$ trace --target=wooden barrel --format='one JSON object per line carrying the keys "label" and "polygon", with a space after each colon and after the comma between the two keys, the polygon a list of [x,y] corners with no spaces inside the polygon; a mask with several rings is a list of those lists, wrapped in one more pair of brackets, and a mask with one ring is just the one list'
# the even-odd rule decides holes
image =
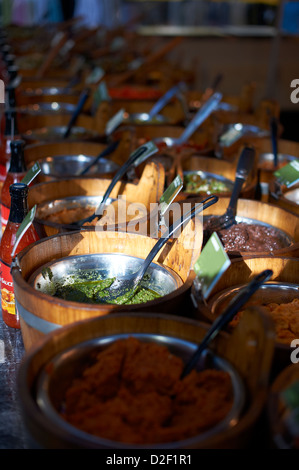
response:
{"label": "wooden barrel", "polygon": [[[288,247],[272,251],[270,255],[277,256],[288,256],[297,257],[299,253],[299,218],[294,214],[286,210],[268,203],[246,199],[239,199],[237,209],[237,217],[252,219],[261,223],[268,224],[286,233],[293,241]],[[218,203],[205,210],[204,216],[217,215],[221,215],[225,213],[229,203],[229,198],[223,198],[218,199]],[[266,256],[270,254],[270,252],[260,252],[256,251],[248,252],[229,252],[229,255],[233,257],[251,258],[255,256],[260,257]],[[187,200],[193,203],[200,202],[200,198],[191,198]]]}
{"label": "wooden barrel", "polygon": [[190,221],[184,228],[178,238],[169,241],[155,258],[155,260],[175,273],[182,280],[182,285],[168,295],[143,304],[122,306],[107,304],[94,305],[76,302],[70,302],[49,296],[33,288],[28,281],[31,275],[48,262],[75,255],[83,255],[93,253],[116,253],[127,254],[144,259],[158,240],[135,233],[90,230],[78,232],[60,234],[38,241],[20,254],[12,271],[16,301],[21,318],[21,327],[25,348],[30,347],[44,333],[63,325],[87,318],[106,315],[112,313],[134,311],[147,311],[170,312],[174,314],[188,314],[188,304],[190,291],[194,277],[192,268],[200,253],[201,249],[202,238],[195,227],[194,221]]}
{"label": "wooden barrel", "polygon": [[[284,285],[291,284],[299,285],[299,258],[277,257],[267,256],[269,257],[260,257],[241,260],[232,260],[231,265],[219,281],[208,299],[208,309],[201,309],[199,314],[200,318],[213,322],[223,309],[228,300],[235,293],[234,289],[240,286],[248,284],[253,277],[266,269],[270,269],[274,272],[270,282],[277,282]],[[284,290],[273,290],[273,294],[263,293],[262,289],[256,293],[254,302],[259,304],[276,302],[279,303],[286,303],[290,302],[295,298],[299,298],[299,293],[293,290],[289,291],[286,287]],[[290,343],[283,343],[276,340],[275,347],[275,355],[273,363],[273,375],[275,375],[290,363],[290,358],[291,350]],[[219,301],[223,298],[223,302]]]}
{"label": "wooden barrel", "polygon": [[[117,183],[110,196],[115,202],[117,212],[113,221],[114,230],[136,230],[136,225],[140,224],[138,228],[139,233],[147,234],[150,229],[150,223],[151,213],[154,208],[153,205],[158,203],[164,191],[165,177],[164,169],[161,164],[152,162],[145,166],[140,179],[137,183],[126,183],[121,181]],[[29,190],[28,203],[30,208],[37,204],[37,211],[35,221],[35,226],[41,238],[72,230],[66,223],[60,223],[55,221],[47,220],[47,216],[51,213],[49,209],[42,210],[42,205],[62,199],[76,197],[103,196],[111,183],[111,179],[89,178],[81,178],[62,179],[58,181],[50,181],[33,185]],[[134,226],[130,229],[130,223],[134,219]],[[125,211],[125,215],[119,213],[120,210]],[[136,205],[131,208],[129,214],[129,205]],[[112,229],[108,225],[107,230]],[[97,204],[94,209],[96,211]]]}
{"label": "wooden barrel", "polygon": [[[129,312],[125,315],[118,314],[81,321],[59,329],[47,335],[26,354],[18,378],[18,388],[20,392],[20,402],[25,424],[32,437],[41,447],[52,448],[73,448],[77,446],[70,436],[62,436],[55,428],[51,427],[46,417],[41,413],[36,404],[33,388],[39,374],[54,356],[82,342],[120,333],[129,334],[136,334],[140,333],[170,336],[197,344],[207,332],[207,325],[190,319],[176,317],[154,312],[146,314],[137,311]],[[245,312],[242,327],[236,329],[231,337],[225,334],[218,335],[211,345],[211,349],[219,356],[227,360],[238,372],[244,382],[246,393],[246,406],[237,423],[229,428],[206,439],[193,444],[193,448],[213,449],[226,448],[247,448],[250,444],[256,426],[266,400],[269,374],[273,352],[273,341],[269,319],[256,308],[252,308]]]}

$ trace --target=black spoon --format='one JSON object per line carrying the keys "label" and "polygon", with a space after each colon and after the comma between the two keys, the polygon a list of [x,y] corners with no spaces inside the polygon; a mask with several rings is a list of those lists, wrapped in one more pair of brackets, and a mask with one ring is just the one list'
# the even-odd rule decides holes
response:
{"label": "black spoon", "polygon": [[81,227],[86,223],[90,223],[96,218],[100,219],[102,215],[107,201],[111,193],[115,186],[120,180],[128,171],[132,166],[137,166],[139,165],[148,158],[155,153],[159,151],[155,144],[151,141],[147,142],[147,143],[140,147],[132,153],[127,161],[119,169],[111,181],[111,182],[107,189],[99,206],[94,213],[90,216],[84,219],[82,219],[69,225],[69,227],[74,227],[75,230]]}
{"label": "black spoon", "polygon": [[71,117],[65,132],[63,136],[64,139],[68,138],[70,134],[72,129],[76,122],[86,102],[89,96],[89,90],[88,89],[84,90],[83,90],[81,94],[77,105]]}
{"label": "black spoon", "polygon": [[241,289],[237,295],[232,299],[222,315],[218,317],[206,334],[204,338],[191,358],[185,366],[181,375],[181,379],[188,375],[196,365],[202,353],[207,347],[210,342],[221,332],[240,310],[249,299],[260,287],[260,286],[271,278],[273,274],[273,270],[265,270],[253,278],[253,279],[248,285]]}
{"label": "black spoon", "polygon": [[97,156],[94,159],[90,164],[85,167],[83,171],[79,174],[80,176],[84,175],[89,172],[89,171],[93,166],[97,164],[99,160],[111,154],[118,146],[120,142],[121,141],[115,141],[110,144]]}

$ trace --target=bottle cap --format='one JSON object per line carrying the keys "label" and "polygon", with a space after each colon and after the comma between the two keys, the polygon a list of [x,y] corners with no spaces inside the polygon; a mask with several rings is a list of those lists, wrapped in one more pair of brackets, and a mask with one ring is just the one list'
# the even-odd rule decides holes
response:
{"label": "bottle cap", "polygon": [[13,183],[9,188],[9,192],[11,197],[24,197],[28,195],[28,187],[26,184],[22,183]]}

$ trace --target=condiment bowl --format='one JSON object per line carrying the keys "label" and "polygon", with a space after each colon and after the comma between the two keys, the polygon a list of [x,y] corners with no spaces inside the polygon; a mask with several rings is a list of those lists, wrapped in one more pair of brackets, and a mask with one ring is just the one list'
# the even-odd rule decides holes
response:
{"label": "condiment bowl", "polygon": [[[64,448],[68,449],[81,448],[122,449],[144,448],[153,449],[167,448],[171,449],[188,448],[241,448],[249,442],[256,422],[263,408],[265,401],[269,367],[273,351],[269,320],[256,309],[252,308],[244,316],[251,328],[237,328],[234,335],[220,334],[203,356],[201,362],[202,367],[221,369],[228,372],[232,380],[233,392],[233,404],[228,416],[208,431],[187,440],[154,445],[137,446],[95,437],[83,432],[61,420],[57,412],[57,404],[61,403],[65,391],[75,373],[77,374],[85,367],[84,360],[97,350],[103,349],[110,343],[118,339],[133,336],[137,339],[165,346],[174,354],[186,361],[207,330],[207,325],[188,319],[152,312],[148,314],[138,312],[125,315],[117,314],[77,322],[48,334],[26,354],[19,370],[18,387],[21,408],[25,423],[33,442],[38,448]],[[239,344],[238,359],[230,351]],[[250,342],[251,354],[246,354]],[[261,347],[263,352],[260,357]],[[252,342],[254,336],[256,341]]]}

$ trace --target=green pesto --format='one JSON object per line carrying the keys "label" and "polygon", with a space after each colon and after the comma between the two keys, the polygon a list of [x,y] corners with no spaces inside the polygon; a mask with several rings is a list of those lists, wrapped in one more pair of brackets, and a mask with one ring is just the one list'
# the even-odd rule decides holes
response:
{"label": "green pesto", "polygon": [[203,178],[197,174],[191,174],[189,175],[185,175],[184,180],[184,191],[188,193],[196,193],[194,194],[201,193],[212,194],[216,193],[216,194],[228,192],[232,189],[225,183],[215,178],[209,177]]}
{"label": "green pesto", "polygon": [[56,284],[55,287],[54,297],[60,298],[65,300],[93,304],[110,303],[122,305],[129,305],[143,303],[156,299],[162,296],[150,289],[143,287],[138,288],[132,297],[131,292],[129,292],[118,298],[113,301],[109,301],[109,288],[116,278],[111,278],[103,280],[83,281],[79,281],[66,285]]}

